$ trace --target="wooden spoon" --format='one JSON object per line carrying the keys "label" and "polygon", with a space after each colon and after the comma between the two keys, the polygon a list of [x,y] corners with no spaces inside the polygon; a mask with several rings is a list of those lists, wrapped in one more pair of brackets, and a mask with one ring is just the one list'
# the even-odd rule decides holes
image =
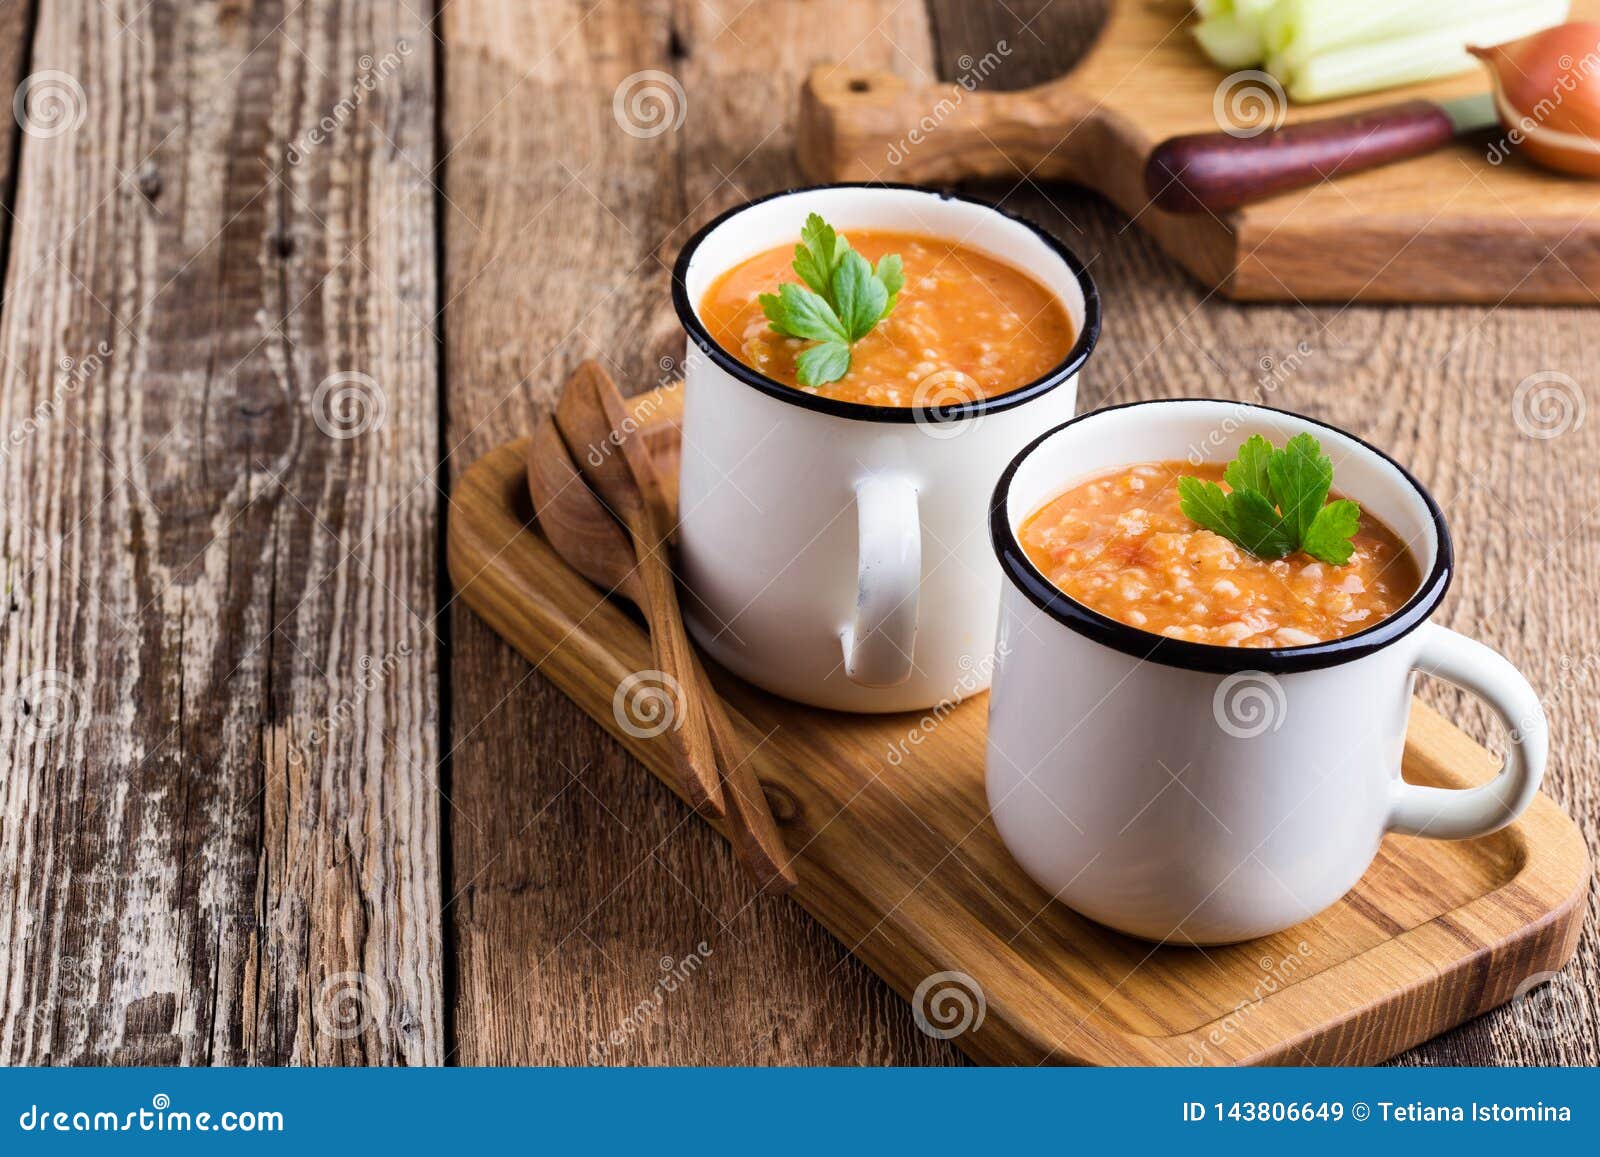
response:
{"label": "wooden spoon", "polygon": [[[545,418],[538,427],[528,449],[527,476],[539,523],[557,553],[585,578],[606,591],[619,593],[645,611],[648,599],[629,537],[608,513],[581,478],[554,423]],[[731,843],[764,894],[787,893],[798,881],[762,789],[748,761],[748,752],[697,656],[690,648],[690,675],[695,685],[694,699],[703,708],[715,753],[722,766]]]}
{"label": "wooden spoon", "polygon": [[681,721],[668,731],[682,770],[684,786],[693,807],[710,818],[722,818],[726,813],[705,715],[696,701],[697,691],[689,675],[693,653],[686,636],[667,559],[666,532],[660,516],[661,495],[646,493],[646,485],[655,486],[654,471],[644,478],[634,468],[636,458],[649,455],[642,443],[625,435],[631,430],[626,412],[616,421],[609,419],[602,398],[608,393],[621,396],[601,366],[589,359],[571,374],[557,403],[556,426],[571,452],[569,461],[582,463],[585,476],[603,501],[631,534],[639,583],[642,597],[634,599],[650,623],[650,637],[657,667],[675,683],[684,701]]}

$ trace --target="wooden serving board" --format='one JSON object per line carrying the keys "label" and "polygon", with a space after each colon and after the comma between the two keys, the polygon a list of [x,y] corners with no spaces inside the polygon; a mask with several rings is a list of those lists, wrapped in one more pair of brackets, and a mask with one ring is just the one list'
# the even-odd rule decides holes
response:
{"label": "wooden serving board", "polygon": [[[1227,297],[1248,300],[1451,302],[1600,303],[1600,184],[1539,170],[1519,158],[1491,164],[1489,149],[1502,133],[1480,133],[1432,155],[1287,193],[1224,215],[1175,215],[1148,207],[1143,169],[1153,146],[1172,135],[1220,128],[1212,105],[1229,72],[1212,65],[1193,44],[1183,0],[1112,0],[1106,25],[1091,52],[1065,76],[1032,89],[1003,93],[1006,63],[999,46],[972,61],[964,84],[915,85],[894,74],[827,65],[812,72],[802,96],[798,159],[813,181],[876,180],[937,184],[975,177],[996,178],[1004,189],[1023,180],[1061,179],[1089,186],[1111,199],[1195,276]],[[1488,90],[1487,74],[1473,73],[1449,81],[1327,103],[1287,107],[1286,123],[1334,115],[1418,96],[1454,96]],[[1600,19],[1600,0],[1574,0],[1571,19]]]}
{"label": "wooden serving board", "polygon": [[[1526,977],[1562,967],[1575,950],[1590,871],[1587,850],[1575,825],[1542,794],[1518,823],[1490,837],[1458,843],[1389,836],[1360,886],[1331,910],[1284,933],[1228,948],[1157,947],[1108,931],[1055,902],[1016,867],[987,816],[983,779],[986,696],[966,701],[942,716],[853,716],[799,707],[715,671],[714,677],[746,739],[788,845],[799,853],[797,901],[908,1000],[936,973],[963,973],[951,982],[981,991],[984,1015],[954,1041],[975,1060],[1012,1064],[1370,1063],[1382,1060],[1511,998]],[[612,711],[613,694],[626,675],[653,667],[647,636],[631,612],[605,598],[557,557],[533,524],[524,471],[525,441],[497,448],[464,472],[452,497],[448,528],[449,574],[465,602],[670,786],[673,782],[664,745],[623,734]],[[1483,781],[1497,770],[1492,756],[1420,702],[1414,708],[1404,769],[1413,782],[1458,787]],[[679,389],[673,387],[634,399],[636,414],[674,476]],[[928,994],[921,1009],[935,1028],[941,1026]]]}

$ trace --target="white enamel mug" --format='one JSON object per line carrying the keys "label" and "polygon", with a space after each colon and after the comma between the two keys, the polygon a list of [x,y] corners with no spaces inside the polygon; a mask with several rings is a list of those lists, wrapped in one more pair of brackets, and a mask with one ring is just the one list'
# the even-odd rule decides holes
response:
{"label": "white enamel mug", "polygon": [[[813,705],[861,713],[920,709],[988,687],[1001,577],[985,536],[988,498],[1001,469],[1028,440],[1074,413],[1077,375],[1099,335],[1099,296],[1080,262],[1048,233],[977,201],[929,190],[877,185],[834,185],[786,192],[748,203],[714,220],[686,244],[674,269],[673,302],[688,335],[678,537],[685,620],[694,639],[724,667],[769,691]],[[698,316],[698,304],[715,278],[752,255],[798,240],[801,225],[815,211],[840,230],[890,229],[959,242],[1021,269],[1053,292],[1069,311],[1078,338],[1066,359],[1044,376],[1003,395],[977,401],[900,408],[864,405],[822,398],[768,379],[715,344]]]}
{"label": "white enamel mug", "polygon": [[[993,546],[1005,575],[987,751],[987,797],[1001,837],[1022,867],[1056,898],[1096,921],[1147,940],[1202,944],[1234,942],[1282,930],[1324,909],[1345,894],[1368,868],[1386,832],[1455,840],[1489,833],[1511,822],[1535,797],[1546,763],[1547,727],[1538,695],[1505,658],[1479,643],[1428,621],[1448,588],[1452,569],[1451,543],[1440,508],[1412,476],[1381,452],[1341,430],[1287,412],[1232,402],[1175,399],[1126,405],[1086,414],[1046,434],[1020,453],[999,480],[990,513]],[[1315,435],[1335,464],[1335,489],[1381,519],[1407,543],[1423,577],[1419,590],[1391,617],[1343,640],[1283,649],[1229,648],[1163,638],[1114,621],[1063,594],[1029,562],[1016,539],[1019,525],[1046,502],[1085,477],[1142,461],[1227,462],[1251,433],[1262,433],[1279,445],[1303,430]],[[1400,765],[1416,673],[1438,676],[1481,697],[1510,732],[1505,765],[1496,779],[1478,788],[1449,790],[1407,784]]]}

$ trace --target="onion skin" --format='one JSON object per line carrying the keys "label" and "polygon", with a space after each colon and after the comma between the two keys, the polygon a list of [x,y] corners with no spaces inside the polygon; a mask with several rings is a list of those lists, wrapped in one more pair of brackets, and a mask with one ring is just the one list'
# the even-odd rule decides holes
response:
{"label": "onion skin", "polygon": [[1493,80],[1496,109],[1515,147],[1536,162],[1550,169],[1600,179],[1600,22],[1570,22],[1494,47],[1468,49],[1486,65]]}

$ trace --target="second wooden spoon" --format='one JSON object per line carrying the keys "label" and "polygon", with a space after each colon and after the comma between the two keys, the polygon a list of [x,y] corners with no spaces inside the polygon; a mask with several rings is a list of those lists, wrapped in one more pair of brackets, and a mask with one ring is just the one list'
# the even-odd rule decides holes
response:
{"label": "second wooden spoon", "polygon": [[634,600],[649,620],[652,646],[658,669],[675,682],[685,709],[668,734],[689,777],[685,785],[692,805],[709,818],[721,818],[726,810],[705,716],[696,704],[697,689],[687,676],[693,649],[688,642],[667,557],[666,530],[662,522],[660,496],[649,491],[656,481],[653,472],[644,475],[632,468],[632,459],[645,452],[642,442],[629,438],[622,422],[613,423],[606,414],[604,397],[619,394],[609,376],[593,359],[581,363],[566,381],[557,403],[556,427],[571,452],[567,462],[581,465],[583,475],[633,539],[629,569],[636,573],[641,597]]}
{"label": "second wooden spoon", "polygon": [[[632,542],[583,481],[553,421],[542,420],[528,448],[527,476],[539,523],[552,545],[565,561],[596,586],[622,595],[648,613],[648,595],[641,580]],[[791,890],[798,880],[760,785],[749,763],[749,754],[697,656],[690,647],[688,672],[696,691],[689,699],[702,707],[715,754],[722,767],[725,802],[731,842],[763,893],[778,894]]]}

